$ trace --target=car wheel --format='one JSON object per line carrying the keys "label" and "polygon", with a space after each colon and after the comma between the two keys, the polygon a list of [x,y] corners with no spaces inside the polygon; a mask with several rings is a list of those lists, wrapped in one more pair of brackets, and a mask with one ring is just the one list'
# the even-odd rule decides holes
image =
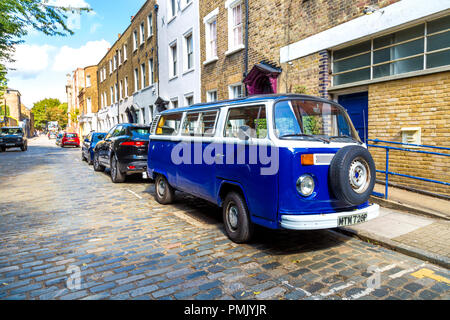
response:
{"label": "car wheel", "polygon": [[23,145],[21,148],[22,153],[23,152],[27,151],[27,145]]}
{"label": "car wheel", "polygon": [[223,217],[225,229],[227,235],[233,242],[238,243],[245,243],[249,241],[252,237],[254,228],[249,215],[245,200],[239,193],[234,192],[230,192],[226,197],[223,206]]}
{"label": "car wheel", "polygon": [[92,155],[91,157],[90,153],[87,159],[88,165],[93,165]]}
{"label": "car wheel", "polygon": [[94,171],[99,172],[101,172],[105,170],[105,167],[101,165],[99,161],[99,157],[98,153],[95,153],[94,156],[94,164],[93,162]]}
{"label": "car wheel", "polygon": [[120,171],[119,164],[118,160],[117,160],[115,155],[113,155],[111,159],[111,179],[113,183],[123,183],[125,180],[126,179],[126,175]]}
{"label": "car wheel", "polygon": [[157,202],[164,205],[172,203],[174,199],[175,194],[175,190],[171,187],[166,178],[162,175],[158,175],[155,181],[155,198]]}
{"label": "car wheel", "polygon": [[81,160],[82,162],[87,161],[86,156],[85,158],[84,153],[82,150],[81,155]]}
{"label": "car wheel", "polygon": [[5,147],[1,147],[0,150],[1,152],[5,152],[6,150],[6,148]]}

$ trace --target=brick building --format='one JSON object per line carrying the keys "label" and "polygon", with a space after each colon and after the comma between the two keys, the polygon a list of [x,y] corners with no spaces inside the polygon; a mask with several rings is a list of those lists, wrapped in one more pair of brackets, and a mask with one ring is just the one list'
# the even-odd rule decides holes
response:
{"label": "brick building", "polygon": [[[247,94],[296,92],[320,96],[338,101],[347,109],[362,140],[375,139],[450,147],[450,28],[450,1],[390,0],[333,1],[327,0],[314,0],[292,1],[234,0],[222,1],[200,0],[202,79],[202,101],[221,100]],[[449,182],[450,162],[446,158],[430,155],[399,152],[391,152],[390,171]],[[431,183],[391,176],[392,182],[436,193],[450,195],[448,187]],[[371,148],[379,170],[385,170],[385,150]],[[378,178],[383,181],[384,175],[380,174]]]}
{"label": "brick building", "polygon": [[77,133],[81,133],[80,125],[79,120],[79,116],[74,115],[81,113],[82,105],[80,101],[80,93],[86,86],[85,68],[78,68],[71,73],[67,75],[66,91],[68,107],[68,124],[66,130],[69,132]]}
{"label": "brick building", "polygon": [[99,109],[98,104],[98,93],[97,72],[98,68],[96,65],[84,68],[84,82],[85,86],[80,89],[78,96],[80,114],[78,119],[80,126],[80,132],[81,136],[86,136],[92,131],[97,131],[97,113]]}
{"label": "brick building", "polygon": [[141,8],[136,15],[132,17],[130,26],[120,35],[117,40],[98,64],[98,101],[100,109],[98,113],[98,131],[106,131],[118,123],[147,123],[151,121],[153,108],[158,97],[158,66],[156,22],[158,12],[155,0],[148,0]]}

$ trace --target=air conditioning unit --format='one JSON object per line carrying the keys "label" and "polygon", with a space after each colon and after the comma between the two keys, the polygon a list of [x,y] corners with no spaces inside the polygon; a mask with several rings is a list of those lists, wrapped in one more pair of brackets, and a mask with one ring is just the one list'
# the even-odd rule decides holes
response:
{"label": "air conditioning unit", "polygon": [[[420,145],[422,144],[421,139],[421,128],[419,127],[411,127],[407,128],[403,128],[401,129],[402,137],[402,143],[407,144],[413,144]],[[413,147],[411,146],[405,146],[408,147]]]}

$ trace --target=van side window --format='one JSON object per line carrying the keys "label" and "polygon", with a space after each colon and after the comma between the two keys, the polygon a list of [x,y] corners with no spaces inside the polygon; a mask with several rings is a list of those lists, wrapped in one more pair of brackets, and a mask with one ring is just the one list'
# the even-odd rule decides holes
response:
{"label": "van side window", "polygon": [[200,135],[199,130],[198,120],[200,115],[201,114],[197,112],[195,113],[187,113],[183,126],[182,136],[183,135],[192,136],[196,135]]}
{"label": "van side window", "polygon": [[160,117],[156,131],[156,135],[159,135],[174,136],[178,134],[181,122],[182,114],[183,113],[176,113],[172,114],[164,115]]}
{"label": "van side window", "polygon": [[218,112],[219,111],[209,111],[207,112],[203,112],[201,116],[200,128],[200,133],[204,136],[212,136],[215,134],[215,130]]}
{"label": "van side window", "polygon": [[267,127],[266,110],[265,106],[253,106],[249,107],[248,106],[235,108],[230,109],[228,115],[224,135],[226,137],[238,138],[239,129],[241,130],[249,132],[251,137],[261,139],[267,137]]}

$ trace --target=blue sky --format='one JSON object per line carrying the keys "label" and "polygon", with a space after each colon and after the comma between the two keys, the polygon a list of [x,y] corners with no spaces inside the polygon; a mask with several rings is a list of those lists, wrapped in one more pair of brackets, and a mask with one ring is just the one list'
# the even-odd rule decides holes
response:
{"label": "blue sky", "polygon": [[22,40],[26,42],[16,47],[15,63],[9,66],[15,69],[8,74],[8,86],[20,91],[22,95],[22,101],[28,108],[32,108],[34,103],[45,98],[57,98],[64,102],[66,101],[65,91],[66,75],[78,67],[84,67],[90,65],[97,64],[104,55],[109,47],[116,41],[119,33],[123,33],[130,23],[131,16],[135,15],[145,2],[144,0],[49,0],[50,4],[60,4],[74,7],[87,5],[94,10],[90,13],[85,13],[80,16],[76,14],[68,18],[68,24],[76,35],[63,37],[50,37],[33,30]]}

